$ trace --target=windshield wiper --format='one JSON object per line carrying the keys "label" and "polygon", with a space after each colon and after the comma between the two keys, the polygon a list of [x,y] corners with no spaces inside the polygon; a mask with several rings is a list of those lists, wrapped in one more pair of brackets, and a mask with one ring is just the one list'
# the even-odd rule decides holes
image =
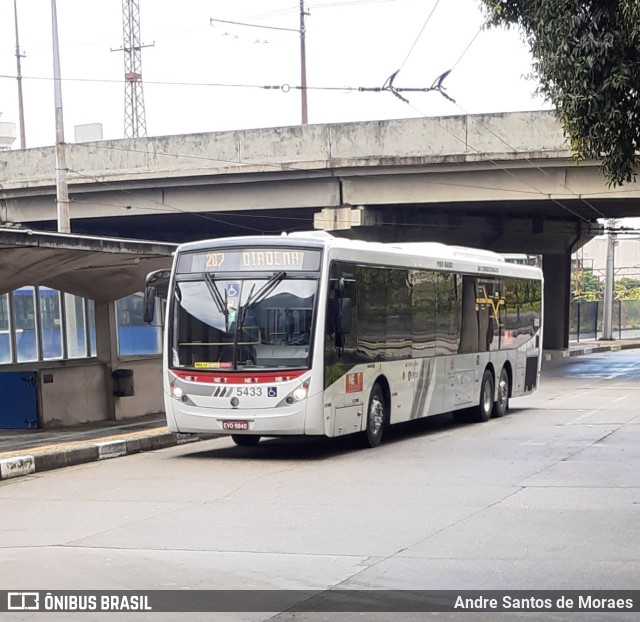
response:
{"label": "windshield wiper", "polygon": [[227,293],[225,289],[225,298],[223,299],[210,273],[204,273],[203,277],[211,295],[218,309],[225,317],[225,332],[228,333],[229,327],[229,310],[227,306]]}
{"label": "windshield wiper", "polygon": [[234,339],[234,362],[233,360],[234,369],[237,369],[237,347],[239,335],[249,310],[269,295],[286,276],[286,272],[282,271],[272,275],[260,289],[254,295],[255,283],[253,285],[248,296],[245,304],[239,308]]}
{"label": "windshield wiper", "polygon": [[255,288],[255,283],[250,292],[246,302],[242,307],[239,314],[238,327],[241,328],[246,318],[247,312],[258,303],[269,295],[286,275],[286,272],[280,272],[272,275],[262,287],[258,291],[254,296],[253,292]]}

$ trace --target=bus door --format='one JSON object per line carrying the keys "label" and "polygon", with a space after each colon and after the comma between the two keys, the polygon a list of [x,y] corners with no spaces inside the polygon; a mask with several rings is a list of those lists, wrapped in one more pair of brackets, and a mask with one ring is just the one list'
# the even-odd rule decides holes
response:
{"label": "bus door", "polygon": [[481,352],[486,351],[486,335],[488,323],[487,316],[488,311],[482,295],[478,294],[478,279],[473,276],[463,275],[462,282],[460,336],[458,351],[458,356],[452,357],[449,363],[449,382],[450,398],[448,408],[475,404],[475,397],[482,373],[481,368]]}
{"label": "bus door", "polygon": [[325,338],[325,374],[324,385],[327,392],[325,402],[325,421],[330,422],[325,432],[330,436],[339,436],[363,430],[365,389],[364,374],[360,368],[356,368],[357,362],[357,343],[356,284],[352,274],[342,271],[339,275],[331,278],[329,292]]}

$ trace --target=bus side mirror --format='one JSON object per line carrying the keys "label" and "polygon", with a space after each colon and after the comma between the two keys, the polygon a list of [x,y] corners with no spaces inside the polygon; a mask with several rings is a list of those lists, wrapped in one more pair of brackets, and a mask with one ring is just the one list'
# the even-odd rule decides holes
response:
{"label": "bus side mirror", "polygon": [[335,333],[336,321],[336,301],[334,298],[330,298],[328,301],[326,320],[326,332],[328,335],[332,335]]}
{"label": "bus side mirror", "polygon": [[152,323],[154,319],[157,294],[157,288],[151,285],[145,287],[144,296],[143,321],[148,324]]}
{"label": "bus side mirror", "polygon": [[[351,320],[352,302],[350,298],[345,298],[345,278],[340,278],[337,285],[338,292],[337,301],[336,333],[340,333],[341,337],[351,332]],[[341,339],[342,343],[345,339]]]}
{"label": "bus side mirror", "polygon": [[335,343],[336,347],[340,348],[344,347],[345,341],[345,336],[351,332],[351,324],[352,300],[347,298],[339,298],[336,303],[335,326]]}
{"label": "bus side mirror", "polygon": [[352,329],[352,300],[349,298],[340,298],[340,315],[339,330],[343,335],[350,334]]}
{"label": "bus side mirror", "polygon": [[165,269],[161,269],[147,274],[144,295],[143,321],[146,323],[152,323],[155,315],[155,305],[157,296],[167,297],[169,282],[171,274],[171,270]]}
{"label": "bus side mirror", "polygon": [[339,348],[344,347],[345,335],[350,334],[352,329],[352,299],[344,297],[345,284],[343,277],[339,281],[332,283],[330,289],[331,291],[327,309],[326,328],[327,334],[334,336],[335,347]]}

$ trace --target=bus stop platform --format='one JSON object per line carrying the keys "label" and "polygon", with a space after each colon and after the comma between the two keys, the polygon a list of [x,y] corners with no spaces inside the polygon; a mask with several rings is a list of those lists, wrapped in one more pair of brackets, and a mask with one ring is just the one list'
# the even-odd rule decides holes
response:
{"label": "bus stop platform", "polygon": [[542,360],[543,364],[550,362],[564,359],[569,357],[593,354],[612,351],[640,348],[640,339],[624,339],[622,340],[613,340],[609,341],[601,340],[593,340],[576,343],[572,341],[568,349],[558,350],[544,350]]}
{"label": "bus stop platform", "polygon": [[[174,433],[167,430],[164,415],[160,413],[122,421],[107,421],[66,428],[29,430],[0,430],[0,480],[12,478],[53,469],[159,449],[216,437],[212,434],[201,435]],[[543,364],[564,359],[570,357],[636,348],[640,348],[640,338],[621,341],[596,341],[572,344],[569,349],[558,351],[544,351]]]}
{"label": "bus stop platform", "polygon": [[68,428],[29,430],[0,430],[0,480],[3,480],[53,469],[159,449],[196,441],[202,438],[214,438],[215,435],[197,435],[168,432],[163,414],[156,414],[118,422],[112,421],[87,424]]}

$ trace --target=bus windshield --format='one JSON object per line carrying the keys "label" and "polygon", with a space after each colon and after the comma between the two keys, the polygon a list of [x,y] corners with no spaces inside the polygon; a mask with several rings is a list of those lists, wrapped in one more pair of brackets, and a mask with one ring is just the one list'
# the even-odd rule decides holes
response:
{"label": "bus windshield", "polygon": [[284,271],[260,278],[245,279],[213,278],[205,272],[200,280],[178,280],[174,291],[171,345],[171,364],[175,368],[242,370],[247,369],[309,368],[310,342],[314,305],[318,281],[314,279],[288,278]]}

